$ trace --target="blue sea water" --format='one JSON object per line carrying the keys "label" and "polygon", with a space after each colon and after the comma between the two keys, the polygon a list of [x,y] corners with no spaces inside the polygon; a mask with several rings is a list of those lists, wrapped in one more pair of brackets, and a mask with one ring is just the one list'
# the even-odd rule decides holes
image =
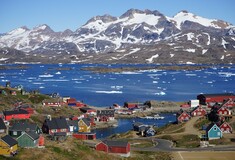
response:
{"label": "blue sea water", "polygon": [[[103,66],[108,67],[135,66],[144,66],[142,65],[118,65],[76,64],[63,64],[49,65],[35,64],[33,65],[27,65],[30,69],[18,70],[0,70],[0,85],[5,85],[6,81],[10,81],[12,86],[23,85],[26,90],[39,89],[41,93],[46,94],[57,92],[62,96],[70,96],[91,105],[99,107],[105,107],[112,106],[113,103],[117,103],[120,105],[127,101],[138,102],[144,102],[148,100],[184,101],[188,101],[190,99],[195,99],[198,94],[203,93],[226,93],[224,92],[234,93],[235,89],[235,65],[231,65],[229,68],[217,66],[203,70],[185,71],[154,70],[135,72],[111,73],[100,74],[80,70],[83,67]],[[118,119],[118,127],[113,128],[99,129],[95,130],[98,138],[104,138],[115,133],[122,133],[132,129],[132,125],[133,121],[143,122],[146,124],[155,124],[159,127],[176,120],[174,114],[165,114],[165,120],[150,120],[134,118],[135,119]],[[64,68],[68,67],[72,70],[54,70],[59,67]]]}
{"label": "blue sea water", "polygon": [[117,127],[113,127],[107,128],[97,129],[95,130],[96,134],[96,137],[99,139],[105,138],[113,134],[118,133],[124,133],[128,131],[133,129],[133,123],[136,122],[140,122],[144,124],[151,125],[155,125],[156,127],[160,127],[172,122],[174,122],[176,121],[176,117],[174,114],[170,113],[166,113],[164,114],[160,114],[160,116],[164,116],[164,119],[159,120],[153,119],[148,119],[134,118],[122,119],[118,119],[118,125]]}
{"label": "blue sea water", "polygon": [[[101,66],[111,67],[130,66],[141,66],[139,65],[122,65],[118,64],[114,65],[82,64],[53,64],[55,65],[29,64],[30,69],[20,70],[0,70],[0,85],[5,85],[5,81],[10,81],[12,86],[15,86],[21,84],[27,89],[39,89],[41,93],[48,94],[55,92],[59,92],[61,96],[70,96],[82,101],[90,105],[101,107],[110,106],[114,103],[118,103],[120,105],[127,101],[143,102],[147,100],[187,101],[190,99],[195,99],[198,94],[203,93],[222,93],[227,92],[234,93],[235,89],[235,65],[231,65],[229,68],[217,66],[203,70],[185,71],[154,70],[135,72],[111,73],[100,74],[80,70],[82,67]],[[57,68],[59,67],[63,68],[68,67],[72,70],[51,70],[48,68]]]}

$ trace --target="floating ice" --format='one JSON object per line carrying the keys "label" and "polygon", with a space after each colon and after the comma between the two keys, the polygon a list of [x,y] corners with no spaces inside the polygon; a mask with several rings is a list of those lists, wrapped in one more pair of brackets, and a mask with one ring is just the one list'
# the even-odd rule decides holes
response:
{"label": "floating ice", "polygon": [[120,91],[95,91],[96,93],[109,94],[122,94],[124,92]]}
{"label": "floating ice", "polygon": [[50,74],[46,74],[44,75],[39,75],[39,77],[44,78],[50,78],[54,76]]}
{"label": "floating ice", "polygon": [[166,95],[166,93],[162,91],[154,94],[157,95],[162,95],[160,96],[165,95]]}

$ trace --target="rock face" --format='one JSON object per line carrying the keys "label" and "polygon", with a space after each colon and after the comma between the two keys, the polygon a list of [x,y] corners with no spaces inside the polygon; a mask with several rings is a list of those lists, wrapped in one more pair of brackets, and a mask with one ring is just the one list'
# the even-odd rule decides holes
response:
{"label": "rock face", "polygon": [[55,32],[48,26],[44,24],[31,29],[25,27],[21,27],[9,32],[0,35],[0,59],[2,63],[6,63],[23,62],[20,58],[14,59],[11,54],[16,54],[17,50],[24,58],[24,62],[37,62],[49,63],[53,62],[58,63],[148,63],[235,63],[235,27],[228,23],[221,20],[207,19],[193,14],[186,11],[182,11],[178,13],[173,17],[168,17],[157,11],[131,9],[119,17],[115,17],[108,15],[100,16],[96,16],[92,18],[84,25],[73,32],[67,29],[63,32]]}

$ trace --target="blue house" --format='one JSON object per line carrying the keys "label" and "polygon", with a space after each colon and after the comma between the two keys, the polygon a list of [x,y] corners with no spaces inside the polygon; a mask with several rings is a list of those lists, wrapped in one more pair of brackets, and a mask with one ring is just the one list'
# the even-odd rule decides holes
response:
{"label": "blue house", "polygon": [[206,135],[208,138],[208,140],[214,139],[218,139],[222,138],[222,132],[218,126],[216,124],[212,123],[206,128]]}

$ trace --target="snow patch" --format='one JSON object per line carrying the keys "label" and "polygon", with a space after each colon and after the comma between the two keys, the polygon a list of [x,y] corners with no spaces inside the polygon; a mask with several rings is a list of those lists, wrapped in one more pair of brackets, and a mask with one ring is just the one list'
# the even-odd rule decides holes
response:
{"label": "snow patch", "polygon": [[197,50],[193,49],[184,49],[184,51],[190,52],[194,52],[193,53]]}
{"label": "snow patch", "polygon": [[226,44],[230,44],[227,42],[222,38],[222,43],[221,44],[224,48],[225,50],[226,48]]}
{"label": "snow patch", "polygon": [[223,60],[224,59],[224,55],[221,55],[223,56],[219,59]]}
{"label": "snow patch", "polygon": [[158,54],[154,55],[150,58],[145,60],[149,62],[147,63],[153,63],[153,59],[158,58],[160,56]]}
{"label": "snow patch", "polygon": [[174,57],[175,54],[170,54],[171,59],[173,57]]}
{"label": "snow patch", "polygon": [[202,54],[204,54],[209,50],[207,49],[203,49],[202,52]]}

